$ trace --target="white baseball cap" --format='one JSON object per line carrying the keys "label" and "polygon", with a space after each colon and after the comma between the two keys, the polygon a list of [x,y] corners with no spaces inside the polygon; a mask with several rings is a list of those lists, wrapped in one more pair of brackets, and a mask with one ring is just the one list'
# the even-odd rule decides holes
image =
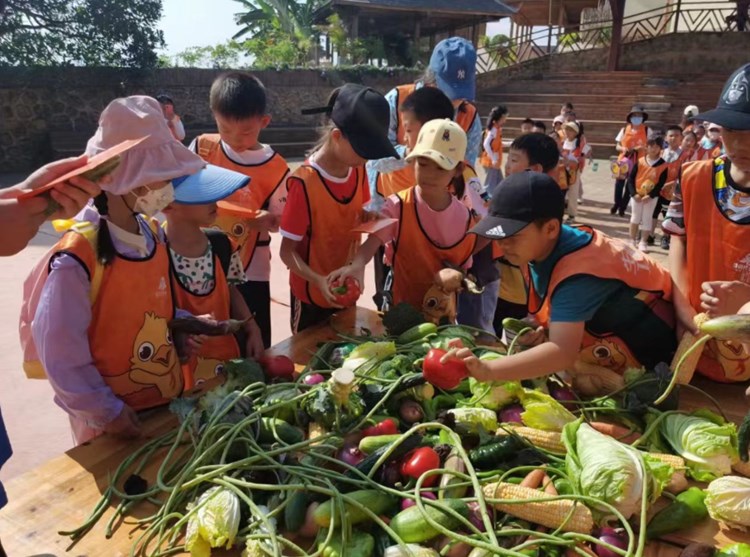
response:
{"label": "white baseball cap", "polygon": [[437,119],[426,122],[420,131],[416,145],[406,158],[407,162],[419,157],[427,157],[434,161],[442,168],[446,170],[454,170],[459,163],[464,162],[467,146],[467,135],[460,126],[451,120],[447,119]]}

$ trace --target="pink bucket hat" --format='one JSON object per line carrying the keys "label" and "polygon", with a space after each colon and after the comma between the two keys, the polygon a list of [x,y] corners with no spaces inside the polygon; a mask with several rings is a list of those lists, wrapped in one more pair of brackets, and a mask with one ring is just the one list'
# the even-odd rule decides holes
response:
{"label": "pink bucket hat", "polygon": [[101,114],[97,131],[89,140],[85,151],[88,156],[92,156],[126,140],[146,137],[146,139],[121,156],[121,163],[111,175],[111,182],[102,184],[102,189],[116,195],[123,195],[141,186],[194,174],[201,170],[207,164],[198,155],[173,138],[168,127],[160,105],[156,99],[146,96],[130,96],[112,101]]}

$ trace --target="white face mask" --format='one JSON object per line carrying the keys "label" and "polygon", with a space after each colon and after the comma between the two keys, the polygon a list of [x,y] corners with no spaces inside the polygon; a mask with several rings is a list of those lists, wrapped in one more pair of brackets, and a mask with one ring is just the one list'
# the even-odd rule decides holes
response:
{"label": "white face mask", "polygon": [[707,135],[711,140],[712,141],[718,141],[720,136],[720,132],[713,131],[709,131]]}
{"label": "white face mask", "polygon": [[143,214],[150,218],[155,216],[159,212],[165,208],[174,201],[174,189],[171,182],[164,187],[157,189],[153,189],[147,188],[146,193],[137,196],[133,208],[134,212]]}

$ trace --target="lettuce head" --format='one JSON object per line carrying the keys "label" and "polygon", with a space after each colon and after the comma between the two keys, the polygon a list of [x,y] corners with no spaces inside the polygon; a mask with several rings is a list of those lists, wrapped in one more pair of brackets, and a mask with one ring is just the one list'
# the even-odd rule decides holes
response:
{"label": "lettuce head", "polygon": [[735,476],[726,476],[714,480],[709,484],[705,501],[709,514],[714,520],[724,523],[733,528],[747,530],[750,526],[750,478]]}

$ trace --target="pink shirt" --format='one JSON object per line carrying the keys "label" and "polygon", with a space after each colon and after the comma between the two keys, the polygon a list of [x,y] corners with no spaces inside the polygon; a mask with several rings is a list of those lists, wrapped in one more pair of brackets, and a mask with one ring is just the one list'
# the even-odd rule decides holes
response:
{"label": "pink shirt", "polygon": [[[417,203],[417,212],[425,233],[436,245],[443,247],[448,247],[456,244],[465,236],[468,213],[467,207],[455,197],[451,195],[451,203],[446,209],[439,211],[434,210],[422,199],[420,186],[414,186]],[[386,246],[384,261],[387,265],[391,264],[393,253],[393,241],[398,237],[399,223],[397,222],[392,225],[377,232],[376,235]],[[380,213],[385,218],[392,218],[399,219],[401,211],[401,199],[395,194],[388,197]],[[469,268],[472,262],[470,257],[464,267]]]}

